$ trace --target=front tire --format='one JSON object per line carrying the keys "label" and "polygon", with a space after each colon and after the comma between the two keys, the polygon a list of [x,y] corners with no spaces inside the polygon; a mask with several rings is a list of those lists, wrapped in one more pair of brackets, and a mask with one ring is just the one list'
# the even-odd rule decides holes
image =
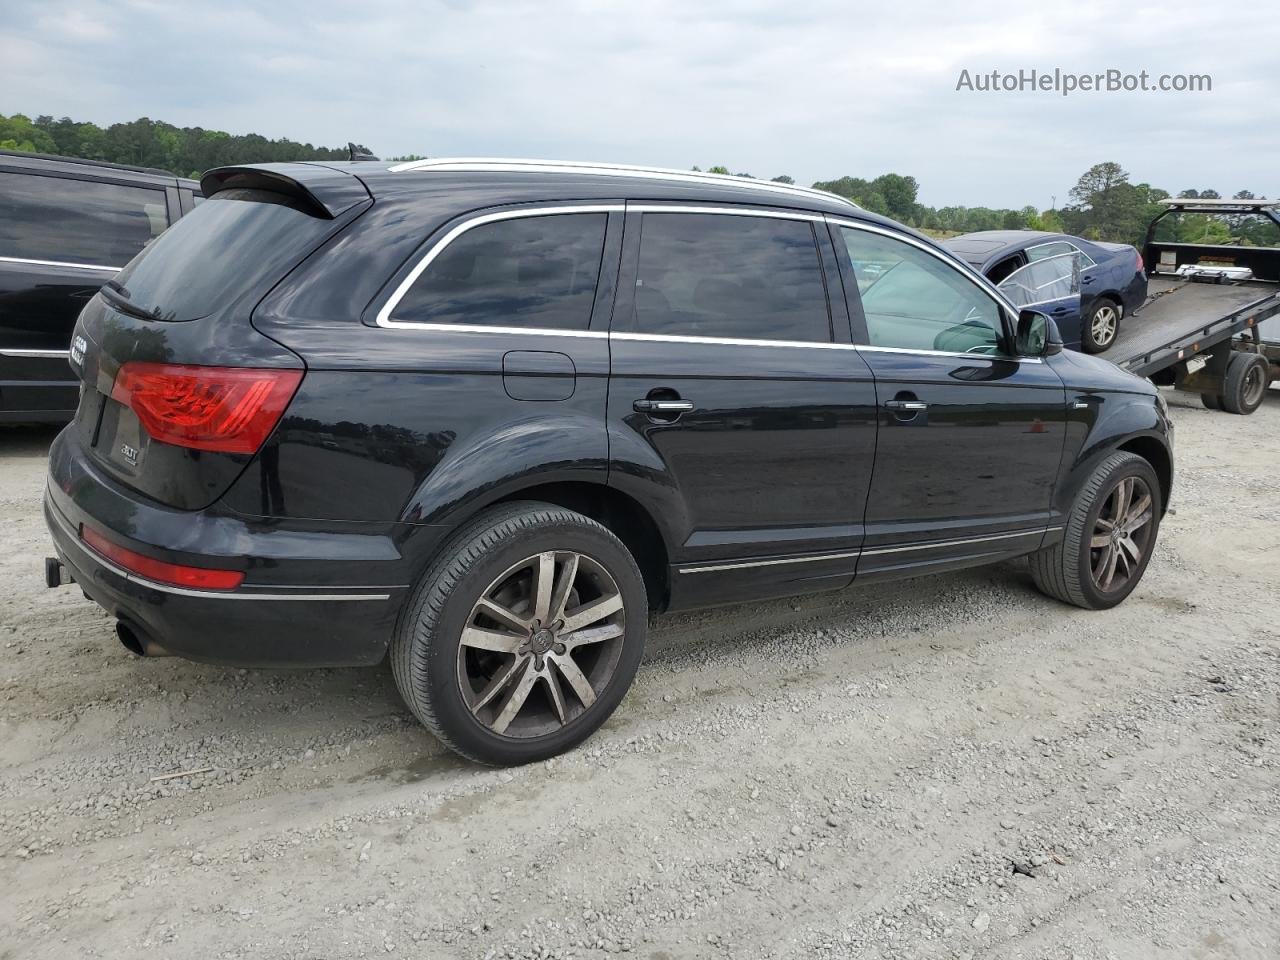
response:
{"label": "front tire", "polygon": [[1135,589],[1145,571],[1156,542],[1162,511],[1161,490],[1158,477],[1149,462],[1133,453],[1117,452],[1105,458],[1077,495],[1060,541],[1029,556],[1030,568],[1035,585],[1042,592],[1061,601],[1091,610],[1107,609],[1120,603]]}
{"label": "front tire", "polygon": [[395,682],[409,709],[448,747],[471,760],[498,765],[524,764],[560,754],[586,739],[611,715],[631,684],[643,652],[648,617],[646,590],[640,570],[624,545],[605,527],[574,511],[544,503],[525,502],[503,505],[484,512],[458,532],[423,576],[397,626],[390,653]]}
{"label": "front tire", "polygon": [[1118,335],[1122,313],[1121,307],[1113,301],[1104,297],[1100,297],[1094,301],[1082,320],[1081,336],[1083,352],[1094,354],[1102,352],[1113,346]]}

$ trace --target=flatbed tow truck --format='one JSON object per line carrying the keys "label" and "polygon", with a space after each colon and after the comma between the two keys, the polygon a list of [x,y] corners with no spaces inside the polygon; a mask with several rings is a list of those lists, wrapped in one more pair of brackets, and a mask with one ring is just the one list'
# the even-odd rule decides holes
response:
{"label": "flatbed tow truck", "polygon": [[1124,369],[1162,385],[1200,394],[1206,407],[1241,414],[1251,414],[1262,402],[1272,381],[1280,380],[1280,245],[1202,244],[1158,240],[1162,220],[1187,214],[1270,220],[1280,239],[1280,200],[1169,199],[1148,227],[1142,256],[1149,276],[1148,297],[1105,356]]}

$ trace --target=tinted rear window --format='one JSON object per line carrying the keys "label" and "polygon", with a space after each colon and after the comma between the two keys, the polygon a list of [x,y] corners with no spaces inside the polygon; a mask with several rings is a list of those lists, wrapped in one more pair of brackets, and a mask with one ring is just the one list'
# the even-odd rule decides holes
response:
{"label": "tinted rear window", "polygon": [[76,179],[7,172],[0,172],[0,256],[119,268],[127,263],[168,226],[165,196],[163,190]]}
{"label": "tinted rear window", "polygon": [[729,338],[826,342],[831,337],[827,298],[813,229],[808,221],[765,217],[713,214],[647,213],[642,223],[634,312],[634,329],[642,333]]}
{"label": "tinted rear window", "polygon": [[281,277],[332,228],[333,222],[302,211],[292,199],[264,190],[232,189],[219,192],[176,223],[116,278],[115,283],[124,287],[128,306],[163,320],[191,320],[206,316],[264,281]]}
{"label": "tinted rear window", "polygon": [[391,312],[393,320],[421,322],[574,330],[585,330],[589,324],[600,268],[607,215],[602,213],[575,213],[522,217],[481,224],[458,236],[431,262]]}

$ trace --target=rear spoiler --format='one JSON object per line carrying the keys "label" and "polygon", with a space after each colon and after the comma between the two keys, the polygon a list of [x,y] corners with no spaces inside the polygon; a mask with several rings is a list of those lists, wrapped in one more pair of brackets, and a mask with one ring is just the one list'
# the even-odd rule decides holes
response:
{"label": "rear spoiler", "polygon": [[268,164],[218,167],[207,172],[200,179],[202,193],[207,199],[220,191],[237,188],[268,190],[288,196],[306,205],[314,215],[328,219],[336,218],[358,204],[371,200],[371,195],[361,180],[351,173],[329,166],[307,163]]}

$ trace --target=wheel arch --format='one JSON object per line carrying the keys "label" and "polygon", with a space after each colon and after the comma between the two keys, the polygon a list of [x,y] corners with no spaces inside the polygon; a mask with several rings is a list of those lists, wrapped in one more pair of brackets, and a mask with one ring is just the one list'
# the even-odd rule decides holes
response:
{"label": "wheel arch", "polygon": [[1162,513],[1168,509],[1172,485],[1173,466],[1170,451],[1162,441],[1154,436],[1146,435],[1131,438],[1117,445],[1114,450],[1121,452],[1129,452],[1141,457],[1149,463],[1155,471],[1160,484]]}
{"label": "wheel arch", "polygon": [[659,611],[665,608],[669,592],[669,551],[659,525],[644,506],[630,496],[606,484],[579,480],[553,480],[537,482],[506,492],[500,497],[475,508],[473,514],[500,504],[523,501],[550,503],[582,514],[602,524],[621,540],[635,559],[644,577],[650,610]]}

